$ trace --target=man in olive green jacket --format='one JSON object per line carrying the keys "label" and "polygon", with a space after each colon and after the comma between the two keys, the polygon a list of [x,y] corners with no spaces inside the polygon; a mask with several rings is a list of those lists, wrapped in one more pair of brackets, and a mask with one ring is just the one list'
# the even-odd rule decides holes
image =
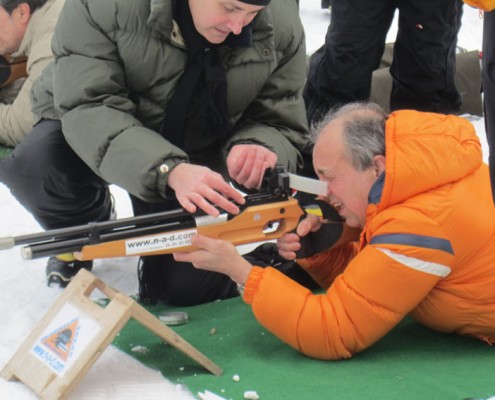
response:
{"label": "man in olive green jacket", "polygon": [[[13,157],[0,166],[0,180],[6,183],[20,202],[31,211],[43,227],[49,229],[107,219],[112,205],[108,193],[108,183],[118,184],[131,194],[135,215],[181,207],[192,213],[199,208],[211,215],[219,215],[217,207],[236,214],[243,199],[223,178],[229,178],[248,189],[259,186],[265,169],[280,163],[293,172],[302,166],[300,151],[308,142],[305,112],[301,92],[305,77],[305,39],[296,4],[291,0],[229,0],[67,0],[56,29],[52,46],[57,60],[42,76],[33,89],[34,112],[43,118]],[[235,295],[235,285],[217,274],[199,271],[189,264],[174,263],[172,257],[142,257],[140,294],[142,301],[164,299],[174,304],[194,304]],[[13,180],[11,176],[15,168],[22,168],[29,177],[22,182]],[[29,167],[24,167],[23,160],[29,159]]]}

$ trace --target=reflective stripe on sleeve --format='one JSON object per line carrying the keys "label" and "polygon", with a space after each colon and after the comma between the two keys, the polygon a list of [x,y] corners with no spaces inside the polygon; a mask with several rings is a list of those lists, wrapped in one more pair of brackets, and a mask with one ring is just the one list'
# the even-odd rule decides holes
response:
{"label": "reflective stripe on sleeve", "polygon": [[369,243],[374,245],[381,244],[394,244],[405,245],[428,248],[443,251],[454,255],[454,251],[450,242],[450,241],[442,238],[412,234],[397,233],[393,234],[386,234],[374,236]]}
{"label": "reflective stripe on sleeve", "polygon": [[451,268],[447,266],[431,262],[429,262],[415,258],[396,253],[384,248],[376,247],[377,250],[381,251],[389,257],[403,265],[410,268],[426,273],[438,276],[443,278],[449,275],[451,271]]}

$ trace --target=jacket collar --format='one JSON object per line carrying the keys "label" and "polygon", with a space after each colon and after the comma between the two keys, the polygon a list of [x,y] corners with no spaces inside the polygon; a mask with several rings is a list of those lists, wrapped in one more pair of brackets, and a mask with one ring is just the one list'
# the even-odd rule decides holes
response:
{"label": "jacket collar", "polygon": [[377,205],[376,204],[380,203],[384,185],[385,183],[385,172],[382,172],[378,178],[373,184],[370,191],[368,198],[368,203]]}
{"label": "jacket collar", "polygon": [[48,0],[43,6],[35,10],[32,14],[25,33],[18,50],[18,51],[11,55],[15,57],[22,56],[29,56],[31,49],[32,43],[35,35],[36,27],[40,25],[46,16],[49,9],[54,5],[57,0]]}

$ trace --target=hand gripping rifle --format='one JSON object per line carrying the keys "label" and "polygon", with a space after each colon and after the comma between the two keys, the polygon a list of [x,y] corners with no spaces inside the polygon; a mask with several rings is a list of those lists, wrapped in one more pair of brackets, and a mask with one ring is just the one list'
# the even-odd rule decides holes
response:
{"label": "hand gripping rifle", "polygon": [[259,192],[246,195],[246,201],[238,215],[224,214],[214,217],[199,213],[193,214],[180,209],[146,215],[53,230],[40,233],[21,236],[0,238],[0,249],[8,249],[18,245],[25,245],[21,250],[22,257],[27,260],[56,255],[67,257],[76,253],[79,260],[144,255],[153,255],[196,250],[190,243],[193,236],[197,234],[229,241],[236,245],[277,239],[287,232],[294,230],[305,212],[296,199],[290,196],[289,175],[282,167],[278,166],[274,170],[265,175]]}

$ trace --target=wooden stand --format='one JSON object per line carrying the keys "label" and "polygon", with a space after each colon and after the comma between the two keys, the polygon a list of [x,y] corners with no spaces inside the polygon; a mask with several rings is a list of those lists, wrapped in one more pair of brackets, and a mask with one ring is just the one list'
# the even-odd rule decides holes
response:
{"label": "wooden stand", "polygon": [[[210,360],[132,299],[108,286],[89,272],[82,269],[68,286],[2,370],[0,374],[2,378],[9,380],[19,380],[28,386],[43,399],[66,399],[69,394],[81,380],[93,364],[131,317],[135,319],[166,342],[197,362],[213,374],[220,375],[223,371]],[[104,308],[92,301],[89,297],[96,288],[111,300]]]}

